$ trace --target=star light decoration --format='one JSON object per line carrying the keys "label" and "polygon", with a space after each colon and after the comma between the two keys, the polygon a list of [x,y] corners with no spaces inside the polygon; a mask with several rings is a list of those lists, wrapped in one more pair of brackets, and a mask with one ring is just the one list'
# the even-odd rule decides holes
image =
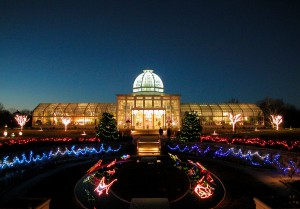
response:
{"label": "star light decoration", "polygon": [[276,130],[279,130],[279,126],[283,121],[282,116],[280,115],[271,115],[271,119],[272,123],[276,125]]}
{"label": "star light decoration", "polygon": [[15,117],[16,120],[19,125],[20,125],[21,131],[22,133],[23,126],[31,119],[27,118],[27,115],[18,115],[18,113]]}
{"label": "star light decoration", "polygon": [[237,122],[241,121],[241,114],[233,115],[231,112],[229,115],[229,118],[231,122],[230,123],[232,124],[233,132],[235,132],[235,126]]}

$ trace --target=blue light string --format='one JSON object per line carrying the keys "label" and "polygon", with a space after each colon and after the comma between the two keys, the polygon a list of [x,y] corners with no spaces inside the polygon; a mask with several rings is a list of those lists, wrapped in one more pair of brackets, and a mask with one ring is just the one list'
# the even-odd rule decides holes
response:
{"label": "blue light string", "polygon": [[242,149],[236,149],[235,147],[225,148],[221,146],[217,149],[213,149],[208,145],[201,145],[201,148],[199,145],[195,144],[190,147],[186,145],[182,149],[178,144],[173,146],[167,145],[168,149],[172,151],[176,151],[182,153],[187,153],[191,154],[195,152],[203,156],[210,156],[214,158],[224,158],[229,157],[241,159],[249,163],[254,166],[271,166],[276,168],[286,174],[292,170],[295,174],[300,174],[300,169],[296,167],[296,163],[290,160],[287,167],[281,162],[281,155],[277,154],[272,157],[271,158],[271,154],[260,155],[258,151],[254,151],[248,150],[244,153]]}
{"label": "blue light string", "polygon": [[116,152],[120,151],[121,147],[121,145],[120,144],[118,148],[114,149],[113,149],[109,146],[105,149],[104,145],[102,143],[99,149],[92,147],[76,148],[75,145],[71,147],[71,149],[67,148],[66,146],[64,150],[62,150],[58,147],[56,151],[49,151],[48,153],[44,152],[40,155],[41,154],[36,154],[31,150],[27,156],[24,152],[21,156],[4,156],[2,162],[0,159],[0,171],[5,169],[7,168],[11,168],[18,165],[24,165],[33,163],[46,160],[50,160],[51,158],[55,158],[61,156],[77,156],[81,155],[83,156],[89,154],[96,154],[105,153]]}

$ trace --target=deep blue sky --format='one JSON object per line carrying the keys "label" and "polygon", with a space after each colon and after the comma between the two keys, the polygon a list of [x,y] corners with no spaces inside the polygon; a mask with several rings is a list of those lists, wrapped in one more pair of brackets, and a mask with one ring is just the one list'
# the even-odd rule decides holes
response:
{"label": "deep blue sky", "polygon": [[146,68],[153,69],[163,80],[166,93],[180,93],[182,102],[213,103],[222,103],[234,98],[246,103],[254,103],[266,97],[281,99],[286,103],[300,107],[300,0],[217,0],[171,0],[109,0],[105,1],[73,0],[0,0],[0,101],[6,109],[12,108],[33,110],[40,102],[116,102],[115,94],[132,93],[133,80]]}

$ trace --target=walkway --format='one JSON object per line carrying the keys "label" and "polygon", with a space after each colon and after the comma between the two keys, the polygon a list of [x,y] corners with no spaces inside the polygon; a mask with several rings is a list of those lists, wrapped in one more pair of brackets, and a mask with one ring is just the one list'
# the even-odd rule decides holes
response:
{"label": "walkway", "polygon": [[143,135],[138,138],[136,143],[137,149],[137,154],[140,156],[157,156],[161,154],[161,140],[159,136],[157,135]]}
{"label": "walkway", "polygon": [[[300,181],[300,176],[294,176],[291,178],[287,176],[283,176],[281,172],[274,170],[259,168],[250,167],[224,161],[211,159],[204,159],[209,163],[220,164],[222,168],[224,166],[232,168],[232,175],[238,178],[240,177],[233,173],[236,169],[251,176],[259,182],[263,183],[268,189],[264,191],[263,187],[260,191],[254,192],[253,198],[257,198],[273,208],[281,208],[285,207],[294,208],[300,208],[300,203],[299,199],[300,195],[299,192],[292,188],[288,183],[290,180]],[[252,188],[248,188],[245,186],[245,190],[251,190]],[[257,186],[258,185],[252,185],[253,188]],[[289,204],[292,200],[294,204]],[[218,176],[222,179],[223,181],[222,176]],[[207,168],[209,169],[209,164]]]}

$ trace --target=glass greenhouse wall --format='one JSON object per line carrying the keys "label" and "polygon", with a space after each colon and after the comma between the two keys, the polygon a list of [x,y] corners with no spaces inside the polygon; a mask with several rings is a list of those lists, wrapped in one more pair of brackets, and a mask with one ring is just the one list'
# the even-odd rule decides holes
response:
{"label": "glass greenhouse wall", "polygon": [[200,121],[201,125],[205,126],[209,126],[218,125],[216,126],[230,125],[229,115],[230,113],[234,115],[241,114],[241,120],[238,125],[245,126],[249,125],[254,126],[264,126],[263,114],[262,110],[255,104],[237,104],[239,103],[229,104],[223,104],[181,104],[181,116],[183,117],[184,113],[192,111],[197,112],[198,116],[200,117]]}
{"label": "glass greenhouse wall", "polygon": [[62,118],[70,118],[72,122],[68,125],[73,128],[88,127],[93,128],[98,125],[103,113],[106,112],[112,113],[114,116],[116,112],[116,105],[113,103],[41,103],[35,108],[33,112],[32,125],[34,127],[40,127],[59,128],[65,126],[62,122]]}
{"label": "glass greenhouse wall", "polygon": [[118,120],[118,128],[123,128],[127,121],[131,124],[130,128],[139,129],[154,129],[161,127],[165,128],[170,126],[180,128],[180,122],[185,112],[195,111],[199,115],[201,125],[205,127],[210,127],[217,126],[222,127],[230,124],[229,115],[230,113],[234,115],[241,114],[242,120],[237,124],[241,126],[264,126],[263,114],[262,110],[255,104],[200,104],[194,103],[180,104],[179,96],[172,95],[158,96],[138,96],[134,97],[129,95],[118,95],[117,104],[111,103],[41,103],[33,110],[32,126],[35,128],[64,128],[62,121],[63,118],[71,118],[71,123],[67,126],[70,128],[94,128],[98,125],[103,113],[108,112],[114,115]]}

